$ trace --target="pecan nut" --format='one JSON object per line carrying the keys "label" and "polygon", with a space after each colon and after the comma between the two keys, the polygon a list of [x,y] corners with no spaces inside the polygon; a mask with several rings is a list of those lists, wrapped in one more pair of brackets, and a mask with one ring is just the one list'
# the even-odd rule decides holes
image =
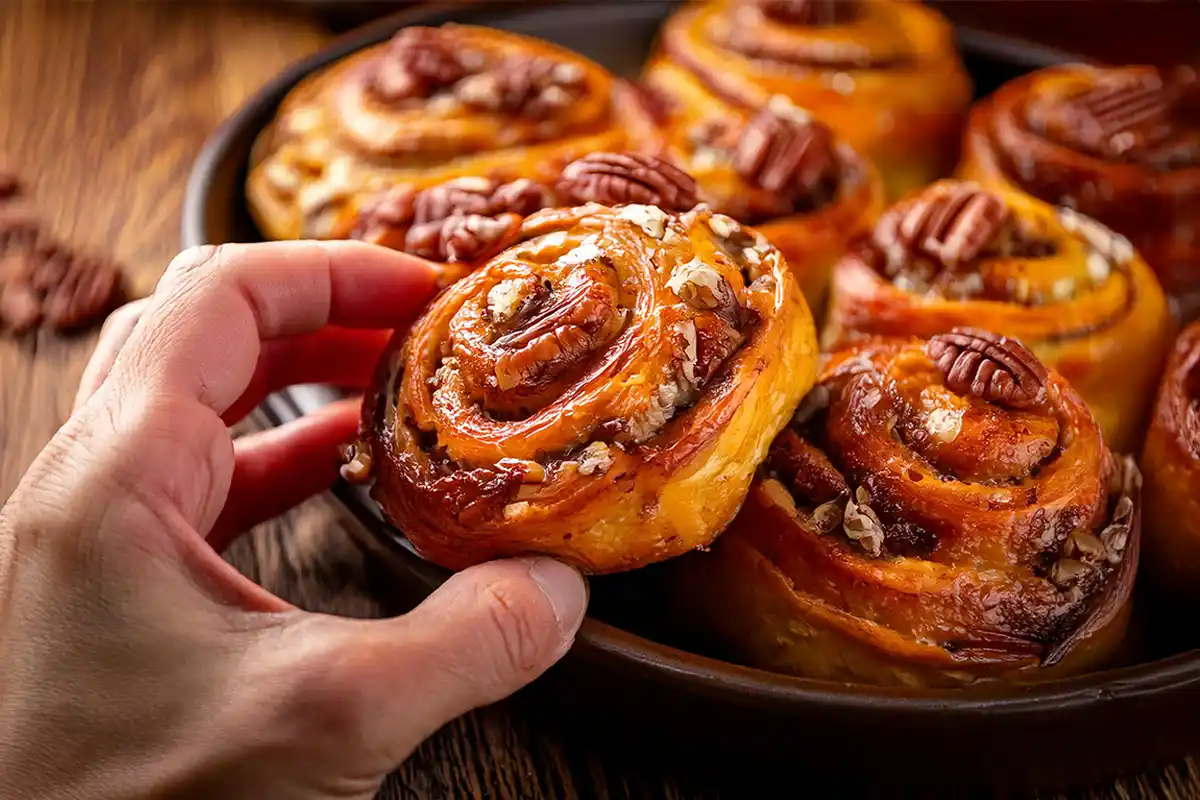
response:
{"label": "pecan nut", "polygon": [[1079,151],[1114,160],[1145,151],[1165,142],[1172,134],[1171,116],[1174,97],[1158,72],[1150,69],[1104,71],[1100,76],[1097,85],[1073,96],[1050,103],[1035,104],[1031,112],[1032,124],[1060,142]]}
{"label": "pecan nut", "polygon": [[436,220],[412,226],[406,234],[404,248],[408,252],[433,261],[449,263],[469,263],[481,261],[502,250],[517,233],[522,218],[515,214],[503,214],[496,217],[457,213],[441,220]]}
{"label": "pecan nut", "polygon": [[[452,217],[483,218],[515,214],[523,217],[554,203],[553,195],[547,187],[525,178],[502,184],[486,178],[459,178],[418,191],[406,184],[395,185],[365,200],[360,210],[351,238],[400,249],[425,257],[443,260],[446,254],[440,238],[438,223]],[[472,224],[479,229],[487,226],[477,222]],[[409,238],[416,249],[410,249]]]}
{"label": "pecan nut", "polygon": [[817,26],[841,24],[851,20],[858,14],[858,3],[853,0],[759,0],[759,8],[767,17],[786,24],[805,26]]}
{"label": "pecan nut", "polygon": [[748,182],[770,192],[787,194],[798,211],[805,204],[800,201],[808,198],[810,207],[818,207],[837,189],[838,169],[833,136],[829,129],[798,108],[792,107],[784,114],[777,108],[763,108],[743,128],[732,159],[734,169]]}
{"label": "pecan nut", "polygon": [[57,330],[66,331],[84,327],[99,319],[116,306],[123,294],[121,271],[106,258],[78,253],[70,253],[63,256],[64,261],[54,281],[42,284],[45,292],[42,305],[45,321]]}
{"label": "pecan nut", "polygon": [[489,215],[491,211],[491,199],[497,183],[487,178],[479,177],[463,177],[430,187],[418,193],[414,199],[413,210],[413,223],[420,224],[445,219],[456,213],[466,215]]}
{"label": "pecan nut", "polygon": [[640,204],[657,206],[667,211],[685,211],[694,207],[697,201],[695,182],[689,175],[663,159],[643,154],[624,152],[620,153],[595,153],[570,163],[563,171],[556,185],[557,191],[571,202],[582,203],[595,202],[607,205]]}
{"label": "pecan nut", "polygon": [[548,187],[529,179],[518,179],[498,186],[491,195],[490,211],[493,215],[506,212],[527,216],[539,210],[552,206],[556,200]]}
{"label": "pecan nut", "polygon": [[1007,228],[1011,215],[1007,204],[998,196],[972,183],[945,181],[930,187],[909,202],[896,205],[883,216],[875,227],[873,237],[876,245],[889,255],[889,261],[902,261],[909,255],[924,255],[950,269],[975,259],[988,247],[998,241]]}
{"label": "pecan nut", "polygon": [[926,353],[942,374],[947,388],[961,395],[972,395],[995,404],[1017,409],[1030,407],[1045,402],[1047,371],[1035,355],[1017,340],[975,328],[955,328],[952,332],[933,336],[926,345]]}
{"label": "pecan nut", "polygon": [[468,74],[453,43],[444,31],[436,28],[410,27],[401,30],[392,40],[385,53],[377,62],[371,86],[382,99],[389,101],[428,97],[438,89],[455,84]]}
{"label": "pecan nut", "polygon": [[96,321],[118,304],[123,295],[122,275],[118,267],[106,259],[70,251],[57,244],[22,234],[5,240],[3,254],[0,258],[0,323],[14,333],[27,331],[44,322],[55,330],[64,331],[80,328]]}
{"label": "pecan nut", "polygon": [[526,56],[511,56],[496,64],[490,69],[462,80],[454,90],[458,99],[468,106],[488,111],[518,114],[535,119],[544,119],[570,105],[582,92],[584,84],[584,74],[581,68],[573,64]]}

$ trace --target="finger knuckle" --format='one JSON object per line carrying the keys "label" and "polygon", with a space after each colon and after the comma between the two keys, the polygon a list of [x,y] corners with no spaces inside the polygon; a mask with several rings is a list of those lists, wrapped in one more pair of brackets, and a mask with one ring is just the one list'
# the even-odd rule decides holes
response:
{"label": "finger knuckle", "polygon": [[200,245],[187,248],[172,259],[166,273],[178,276],[184,275],[207,268],[211,264],[217,262],[219,255],[228,247],[225,245]]}
{"label": "finger knuckle", "polygon": [[527,580],[503,579],[485,586],[483,596],[491,631],[496,646],[495,650],[504,657],[503,664],[515,674],[525,676],[538,672],[543,665],[549,642],[547,612],[537,590]]}

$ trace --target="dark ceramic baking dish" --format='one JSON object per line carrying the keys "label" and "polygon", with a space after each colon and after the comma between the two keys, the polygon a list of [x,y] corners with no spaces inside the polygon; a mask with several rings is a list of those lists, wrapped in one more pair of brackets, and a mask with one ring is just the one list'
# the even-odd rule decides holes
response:
{"label": "dark ceramic baking dish", "polygon": [[[1142,617],[1167,623],[1142,626],[1151,632],[1139,664],[1023,689],[993,686],[951,691],[901,691],[793,678],[741,667],[698,652],[656,613],[654,569],[592,580],[592,610],[571,653],[531,693],[569,726],[657,759],[680,756],[692,762],[749,767],[758,775],[798,770],[808,788],[830,779],[844,792],[871,785],[1022,789],[1077,785],[1200,750],[1200,654],[1179,632],[1193,626],[1164,604],[1142,598]],[[577,50],[623,75],[635,76],[660,22],[672,9],[671,2],[602,0],[542,2],[527,1],[406,10],[349,33],[319,53],[293,65],[255,95],[212,136],[197,161],[189,183],[183,214],[183,245],[261,240],[247,212],[242,191],[250,145],[286,93],[304,76],[359,48],[388,39],[400,26],[455,21],[492,26],[540,37]],[[365,492],[340,484],[333,491],[356,521],[355,533],[389,588],[411,603],[432,591],[449,574],[417,557],[400,533],[386,525]],[[981,95],[1022,72],[1073,57],[978,31],[959,30],[960,49]],[[263,410],[278,425],[338,397],[332,389],[307,385],[272,396]]]}

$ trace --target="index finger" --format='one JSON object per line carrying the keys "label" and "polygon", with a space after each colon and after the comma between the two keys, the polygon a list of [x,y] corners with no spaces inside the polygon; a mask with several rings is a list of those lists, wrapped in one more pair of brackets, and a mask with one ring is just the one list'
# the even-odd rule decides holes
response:
{"label": "index finger", "polygon": [[113,374],[124,389],[136,387],[194,398],[221,415],[242,395],[253,377],[263,340],[314,331],[328,324],[354,328],[392,328],[407,323],[433,293],[435,277],[431,265],[417,257],[356,241],[302,241],[210,246],[186,251],[171,263],[133,333],[114,364]]}

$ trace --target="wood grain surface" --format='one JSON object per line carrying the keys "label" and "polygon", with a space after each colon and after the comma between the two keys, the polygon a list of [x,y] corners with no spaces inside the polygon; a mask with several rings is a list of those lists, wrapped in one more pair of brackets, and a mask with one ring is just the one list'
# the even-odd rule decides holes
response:
{"label": "wood grain surface", "polygon": [[[136,3],[120,0],[100,4],[0,3],[0,148],[30,183],[33,200],[59,234],[81,245],[111,250],[126,266],[136,293],[148,293],[178,246],[179,212],[190,164],[208,133],[251,92],[289,61],[316,49],[328,36],[317,21],[304,15],[302,4],[256,5],[207,2]],[[671,769],[629,761],[605,749],[579,743],[537,718],[519,698],[456,720],[428,742],[387,781],[380,798],[421,800],[436,798],[706,798],[755,796],[735,767],[718,776],[700,767]],[[306,608],[354,616],[376,616],[387,610],[371,587],[366,567],[329,499],[320,496],[243,538],[228,554],[231,561],[273,591]],[[94,342],[93,334],[70,338],[44,336],[0,341],[0,497],[8,497],[23,471],[68,414],[78,377]],[[1200,775],[1191,760],[1153,769],[1110,785],[1081,790],[1073,796],[1124,798],[1200,798]],[[803,771],[782,778],[802,795]]]}

